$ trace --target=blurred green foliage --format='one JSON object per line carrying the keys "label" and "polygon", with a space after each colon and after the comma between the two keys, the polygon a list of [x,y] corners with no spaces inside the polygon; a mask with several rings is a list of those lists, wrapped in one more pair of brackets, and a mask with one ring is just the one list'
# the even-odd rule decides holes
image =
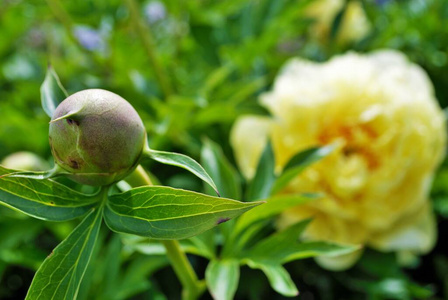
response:
{"label": "blurred green foliage", "polygon": [[[73,1],[3,0],[0,6],[0,159],[13,152],[28,150],[50,159],[48,140],[48,118],[40,105],[39,87],[44,78],[47,64],[51,63],[70,94],[85,88],[103,88],[120,94],[138,110],[148,131],[150,146],[155,149],[179,151],[199,158],[202,137],[207,137],[219,144],[231,164],[233,160],[227,136],[233,121],[241,114],[267,114],[257,103],[258,95],[268,89],[283,63],[291,57],[298,56],[320,61],[350,50],[365,52],[383,48],[399,49],[427,71],[434,85],[436,95],[442,107],[448,107],[448,1],[442,0],[363,0],[362,4],[371,26],[369,33],[360,40],[346,43],[335,43],[335,34],[317,39],[310,29],[315,21],[306,15],[306,8],[313,0],[241,0],[143,1],[95,0]],[[439,242],[432,254],[414,263],[413,268],[402,271],[396,258],[391,255],[369,252],[353,270],[340,274],[323,271],[310,262],[298,262],[288,267],[297,270],[294,277],[303,292],[303,299],[359,299],[360,295],[368,295],[368,299],[398,299],[427,298],[440,299],[448,297],[448,274],[447,248]],[[55,240],[63,239],[64,234],[52,234],[49,242],[36,250],[31,241],[50,232],[38,221],[33,221],[33,229],[19,239],[13,237],[23,230],[21,225],[11,233],[11,222],[21,222],[24,227],[31,220],[17,221],[15,215],[8,217],[1,207],[0,231],[2,250],[0,254],[0,279],[8,264],[34,269],[42,257],[42,249],[52,248]],[[448,198],[448,165],[444,164],[434,186],[435,206],[440,217],[439,233],[441,238],[447,234]],[[149,168],[163,183],[196,190],[203,189],[198,181],[187,175],[154,165]],[[167,288],[161,282],[154,284],[143,278],[152,272],[141,271],[141,277],[131,278],[142,288],[128,293],[144,291],[149,295],[163,299],[158,290]],[[92,272],[92,282],[97,286],[111,286],[122,278],[115,269],[104,280]],[[115,239],[102,243],[106,257],[120,248]],[[129,262],[132,254],[122,255],[119,264],[125,266],[124,273],[139,267]],[[260,293],[242,287],[241,298],[260,299]],[[11,291],[8,279],[0,284],[0,298],[10,296]],[[263,285],[263,278],[246,276],[243,269],[243,283]],[[345,5],[332,22],[331,32],[338,32]],[[110,299],[106,291],[92,290],[90,295],[96,299]],[[120,268],[99,261],[100,268]],[[160,273],[159,278],[170,278],[171,273]],[[136,15],[132,15],[130,4],[135,3]],[[19,255],[34,254],[22,260]]]}

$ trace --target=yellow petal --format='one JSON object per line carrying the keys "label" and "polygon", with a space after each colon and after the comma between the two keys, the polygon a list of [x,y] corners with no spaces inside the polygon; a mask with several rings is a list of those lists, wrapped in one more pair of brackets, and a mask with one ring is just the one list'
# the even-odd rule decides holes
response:
{"label": "yellow petal", "polygon": [[337,271],[342,271],[348,269],[354,265],[358,260],[361,256],[363,252],[363,249],[360,249],[351,253],[334,257],[320,256],[315,258],[315,261],[322,267],[328,270]]}
{"label": "yellow petal", "polygon": [[268,133],[269,135],[271,121],[266,117],[248,116],[239,118],[232,129],[230,136],[230,141],[233,148],[238,165],[243,174],[247,179],[251,179],[254,176],[259,159],[268,139]]}
{"label": "yellow petal", "polygon": [[384,232],[373,235],[369,241],[370,245],[382,251],[396,251],[409,250],[415,253],[425,253],[431,250],[435,243],[436,242],[437,234],[435,218],[430,205],[429,201],[426,201],[423,206],[415,211],[412,215],[404,216],[402,220]]}

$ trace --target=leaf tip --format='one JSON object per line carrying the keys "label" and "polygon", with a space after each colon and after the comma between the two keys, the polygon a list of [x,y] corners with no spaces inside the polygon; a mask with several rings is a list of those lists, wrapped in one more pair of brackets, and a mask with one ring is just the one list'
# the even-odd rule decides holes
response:
{"label": "leaf tip", "polygon": [[[69,112],[62,116],[57,118],[53,119],[49,122],[50,124],[61,120],[75,117],[76,118],[78,113],[82,110],[80,109],[78,110]],[[75,119],[75,124],[79,124],[78,123]]]}

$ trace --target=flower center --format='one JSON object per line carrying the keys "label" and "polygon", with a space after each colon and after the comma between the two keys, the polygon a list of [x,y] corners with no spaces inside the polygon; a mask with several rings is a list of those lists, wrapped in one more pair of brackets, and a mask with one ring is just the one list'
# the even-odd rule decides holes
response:
{"label": "flower center", "polygon": [[378,168],[380,164],[380,160],[378,156],[372,148],[372,144],[378,138],[378,133],[366,124],[358,124],[354,125],[349,125],[329,126],[319,135],[318,140],[322,145],[326,145],[338,140],[343,140],[344,144],[342,151],[343,155],[348,158],[357,155],[361,157],[365,160],[367,165],[370,170],[374,170]]}

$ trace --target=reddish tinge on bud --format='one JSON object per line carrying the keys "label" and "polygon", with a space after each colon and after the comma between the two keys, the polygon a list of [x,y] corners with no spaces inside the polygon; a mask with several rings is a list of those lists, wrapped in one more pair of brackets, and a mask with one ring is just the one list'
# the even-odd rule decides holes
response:
{"label": "reddish tinge on bud", "polygon": [[142,121],[135,109],[124,99],[116,94],[102,89],[89,89],[75,93],[64,100],[56,109],[50,123],[49,134],[49,139],[52,153],[57,164],[69,173],[69,177],[73,180],[80,183],[97,186],[108,185],[122,179],[132,171],[138,164],[146,139],[146,132]]}

